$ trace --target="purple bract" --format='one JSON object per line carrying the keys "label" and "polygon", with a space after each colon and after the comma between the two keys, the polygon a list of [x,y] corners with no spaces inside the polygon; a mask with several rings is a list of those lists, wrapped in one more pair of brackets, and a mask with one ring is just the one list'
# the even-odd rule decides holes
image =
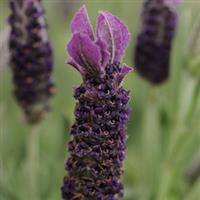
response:
{"label": "purple bract", "polygon": [[[124,51],[127,47],[130,35],[126,26],[116,17],[112,15],[108,12],[100,12],[97,22],[96,38],[94,37],[93,30],[86,11],[86,7],[82,7],[79,12],[74,18],[71,24],[71,30],[73,34],[72,38],[67,47],[67,49],[71,58],[68,63],[77,69],[85,79],[89,76],[100,76],[105,74],[105,67],[111,64],[120,62],[124,54]],[[130,71],[126,66],[127,72]]]}

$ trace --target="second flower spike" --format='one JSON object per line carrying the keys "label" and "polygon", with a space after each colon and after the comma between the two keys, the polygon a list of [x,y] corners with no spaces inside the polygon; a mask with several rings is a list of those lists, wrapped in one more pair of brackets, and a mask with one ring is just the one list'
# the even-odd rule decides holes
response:
{"label": "second flower spike", "polygon": [[54,83],[52,78],[53,62],[52,48],[48,38],[47,31],[47,25],[44,16],[44,11],[41,0],[10,0],[10,4],[11,14],[9,18],[9,22],[11,27],[10,40],[11,63],[12,67],[13,74],[14,88],[14,93],[20,105],[23,109],[28,123],[33,124],[39,122],[44,115],[49,109],[49,98],[53,95],[54,91]]}
{"label": "second flower spike", "polygon": [[139,72],[139,74],[152,83],[157,84],[161,83],[167,79],[169,74],[170,56],[171,53],[172,41],[174,37],[177,25],[177,5],[180,4],[181,0],[145,0],[144,2],[142,14],[141,19],[141,29],[137,39],[135,50],[134,59],[137,71]]}

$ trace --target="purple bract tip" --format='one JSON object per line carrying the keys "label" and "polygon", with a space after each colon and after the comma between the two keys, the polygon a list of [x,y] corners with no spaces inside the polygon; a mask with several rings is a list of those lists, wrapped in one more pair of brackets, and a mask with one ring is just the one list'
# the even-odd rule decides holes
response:
{"label": "purple bract tip", "polygon": [[128,45],[130,34],[126,25],[119,19],[115,16],[108,12],[101,11],[97,20],[96,37],[94,35],[91,23],[87,13],[86,7],[83,5],[73,19],[71,23],[72,38],[67,47],[68,52],[71,57],[69,63],[74,67],[81,73],[83,77],[101,74],[105,72],[105,67],[111,64],[118,63],[120,62],[123,56]]}

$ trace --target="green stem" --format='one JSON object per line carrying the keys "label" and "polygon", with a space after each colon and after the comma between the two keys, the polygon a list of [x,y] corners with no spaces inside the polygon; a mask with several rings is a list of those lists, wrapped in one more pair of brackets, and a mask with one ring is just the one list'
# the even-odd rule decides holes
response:
{"label": "green stem", "polygon": [[[143,173],[143,177],[144,181],[146,184],[147,188],[149,188],[149,192],[146,193],[150,196],[145,198],[149,198],[152,194],[153,196],[156,191],[157,183],[158,179],[158,175],[160,167],[160,163],[161,143],[162,131],[161,131],[159,122],[158,101],[159,96],[158,92],[159,92],[157,88],[152,86],[148,88],[148,90],[146,108],[145,110],[142,135],[142,147]],[[147,165],[148,166],[148,170],[146,170]]]}
{"label": "green stem", "polygon": [[159,193],[158,192],[157,200],[163,199],[164,200],[166,199],[169,193],[172,182],[176,173],[177,168],[176,165],[177,159],[181,156],[180,153],[185,144],[192,135],[188,133],[192,133],[194,132],[196,127],[191,127],[191,123],[193,118],[193,115],[196,110],[196,105],[197,107],[200,86],[199,81],[194,85],[195,87],[194,92],[192,97],[192,101],[187,112],[185,120],[182,121],[176,124],[176,125],[171,131],[171,138],[169,142],[168,148],[165,160],[163,164],[163,172],[161,177]]}
{"label": "green stem", "polygon": [[[195,113],[198,102],[198,98],[200,94],[200,80],[195,82],[190,79],[189,78],[190,83],[191,81],[192,83],[186,92],[192,91],[190,95],[191,95],[191,97],[188,101],[186,112],[182,112],[178,114],[182,117],[177,116],[178,120],[176,120],[176,123],[174,127],[172,127],[170,137],[167,153],[167,159],[169,159],[175,155],[177,151],[177,147],[181,147],[179,145],[181,141],[183,141],[187,135],[189,129],[190,129],[190,133],[195,127],[191,127],[192,122],[194,113]],[[179,111],[180,110],[184,110],[185,108],[184,109],[186,102],[184,101],[179,103],[180,105]],[[183,95],[184,99],[186,100],[186,99]]]}
{"label": "green stem", "polygon": [[191,38],[189,46],[191,48],[188,48],[190,52],[189,54],[190,56],[195,54],[195,50],[196,50],[198,44],[198,40],[200,35],[200,14],[199,17],[198,17],[196,22],[194,26],[193,28],[192,26],[193,32],[192,30]]}
{"label": "green stem", "polygon": [[28,136],[27,147],[27,181],[29,196],[29,200],[39,200],[38,191],[38,179],[37,181],[38,175],[38,166],[39,158],[38,160],[39,150],[39,134],[38,132],[39,130],[37,126],[33,127],[31,127],[30,132]]}
{"label": "green stem", "polygon": [[186,120],[186,122],[190,122],[190,124],[193,118],[193,115],[195,111],[199,100],[200,92],[200,81],[199,79],[196,83],[196,86],[195,86],[193,98],[190,106]]}

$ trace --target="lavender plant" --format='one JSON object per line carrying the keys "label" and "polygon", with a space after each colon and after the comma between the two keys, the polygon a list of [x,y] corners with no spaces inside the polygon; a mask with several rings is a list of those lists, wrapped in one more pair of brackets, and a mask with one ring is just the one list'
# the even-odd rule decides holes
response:
{"label": "lavender plant", "polygon": [[170,57],[173,38],[174,38],[177,25],[177,20],[178,20],[176,8],[180,4],[181,0],[145,0],[144,2],[142,14],[141,19],[141,29],[139,34],[138,34],[134,57],[135,64],[140,75],[149,81],[154,84],[158,84],[163,82],[167,79],[169,75],[169,71]]}
{"label": "lavender plant", "polygon": [[123,56],[129,40],[129,33],[126,25],[119,19],[108,12],[101,11],[97,20],[96,39],[94,36],[90,21],[85,7],[83,6],[73,19],[71,24],[72,38],[67,47],[71,59],[67,62],[79,71],[83,79],[81,86],[76,88],[74,92],[74,96],[76,100],[75,117],[75,122],[71,129],[72,140],[68,143],[68,149],[70,156],[66,163],[66,169],[69,173],[64,179],[64,183],[62,187],[62,198],[66,200],[94,200],[118,200],[123,194],[123,186],[121,182],[121,176],[123,172],[122,163],[125,158],[126,150],[125,144],[127,136],[127,128],[126,126],[130,109],[128,105],[129,97],[129,92],[122,87],[121,83],[126,74],[130,72],[131,68],[125,65],[120,68],[120,63]]}
{"label": "lavender plant", "polygon": [[32,124],[38,122],[50,108],[49,103],[49,98],[53,95],[54,91],[54,85],[52,77],[53,60],[52,49],[50,42],[47,35],[47,25],[44,16],[44,11],[41,0],[10,0],[10,4],[11,14],[9,18],[9,23],[11,27],[9,46],[11,54],[11,62],[13,75],[14,87],[14,93],[18,102],[23,109],[25,113],[27,121]]}

